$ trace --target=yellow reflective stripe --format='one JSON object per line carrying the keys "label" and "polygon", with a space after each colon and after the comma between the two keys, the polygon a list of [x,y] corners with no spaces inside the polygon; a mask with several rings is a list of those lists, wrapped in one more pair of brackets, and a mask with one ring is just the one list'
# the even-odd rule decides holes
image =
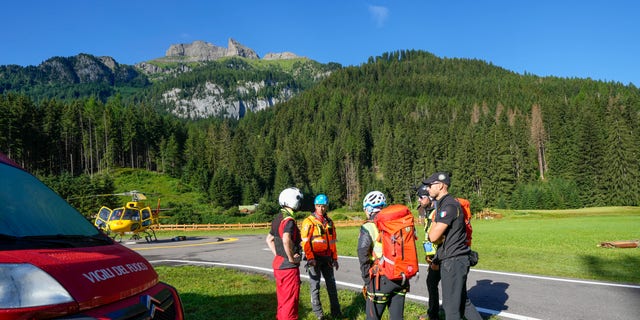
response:
{"label": "yellow reflective stripe", "polygon": [[375,293],[367,292],[367,295],[370,300],[375,303],[384,304],[386,304],[388,299],[388,296],[391,294],[377,293],[378,292]]}

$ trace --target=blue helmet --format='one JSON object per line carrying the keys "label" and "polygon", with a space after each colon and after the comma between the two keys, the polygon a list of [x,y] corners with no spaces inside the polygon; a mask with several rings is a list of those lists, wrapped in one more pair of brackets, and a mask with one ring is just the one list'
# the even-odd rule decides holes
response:
{"label": "blue helmet", "polygon": [[320,194],[316,196],[314,201],[314,205],[328,205],[328,199],[326,195],[324,194]]}

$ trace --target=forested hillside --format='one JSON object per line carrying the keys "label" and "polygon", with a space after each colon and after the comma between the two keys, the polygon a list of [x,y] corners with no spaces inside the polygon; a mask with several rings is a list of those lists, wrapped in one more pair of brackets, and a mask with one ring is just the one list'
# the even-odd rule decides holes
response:
{"label": "forested hillside", "polygon": [[452,172],[453,193],[471,199],[475,207],[556,208],[639,204],[640,170],[638,131],[640,127],[640,91],[633,86],[583,79],[569,79],[517,74],[478,60],[442,59],[423,51],[399,51],[372,58],[364,65],[337,70],[319,84],[288,101],[266,110],[248,113],[241,120],[219,119],[188,121],[159,113],[153,106],[143,102],[125,102],[116,95],[104,103],[95,99],[81,99],[70,102],[44,101],[36,103],[20,94],[0,95],[0,149],[28,168],[44,174],[106,174],[114,167],[145,168],[178,177],[187,185],[205,192],[212,204],[228,207],[273,199],[282,188],[292,185],[300,187],[306,194],[327,193],[334,206],[346,205],[359,208],[362,196],[373,188],[385,192],[392,202],[408,202],[413,193],[411,187],[436,170]]}
{"label": "forested hillside", "polygon": [[150,85],[146,76],[140,73],[132,66],[118,64],[115,60],[109,57],[97,57],[87,54],[80,54],[73,57],[54,57],[47,60],[38,66],[31,66],[23,67],[15,65],[0,66],[0,93],[17,92],[25,95],[37,101],[45,99],[70,100],[93,96],[103,101],[117,93],[128,93],[138,91]]}

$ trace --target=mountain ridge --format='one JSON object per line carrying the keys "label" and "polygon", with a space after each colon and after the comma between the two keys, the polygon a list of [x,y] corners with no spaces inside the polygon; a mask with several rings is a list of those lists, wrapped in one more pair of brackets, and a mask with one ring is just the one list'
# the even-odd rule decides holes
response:
{"label": "mountain ridge", "polygon": [[[300,57],[290,52],[268,53],[262,60],[255,51],[230,37],[226,48],[199,40],[188,44],[171,44],[167,50],[165,56],[132,65],[121,64],[109,56],[95,56],[85,53],[69,57],[52,57],[37,66],[22,67],[13,65],[0,66],[0,92],[22,92],[37,100],[44,98],[52,98],[64,100],[95,96],[104,101],[118,93],[134,95],[134,100],[150,96],[146,91],[156,92],[159,86],[164,91],[154,96],[158,99],[154,102],[176,116],[186,118],[204,118],[214,116],[241,118],[248,110],[255,111],[262,110],[289,99],[310,86],[328,76],[332,71],[342,67],[334,63],[322,64],[305,57]],[[203,82],[196,83],[187,75],[199,73],[209,74],[196,76]],[[262,70],[268,70],[262,78],[256,78],[255,73],[263,74]],[[169,82],[175,83],[174,88],[163,85]],[[268,77],[275,74],[277,79]]]}

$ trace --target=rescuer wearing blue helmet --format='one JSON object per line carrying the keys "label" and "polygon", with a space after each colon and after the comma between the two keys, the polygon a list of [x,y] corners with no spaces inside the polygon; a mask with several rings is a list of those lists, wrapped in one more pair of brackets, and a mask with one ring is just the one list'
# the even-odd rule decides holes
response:
{"label": "rescuer wearing blue helmet", "polygon": [[328,197],[324,194],[320,194],[316,196],[314,201],[314,205],[321,205],[328,206]]}
{"label": "rescuer wearing blue helmet", "polygon": [[307,262],[306,267],[310,281],[310,290],[312,309],[318,319],[324,319],[324,314],[320,299],[320,285],[321,277],[324,277],[330,302],[331,314],[332,318],[342,318],[335,280],[333,267],[337,271],[339,267],[336,246],[336,232],[334,224],[327,214],[327,208],[329,203],[328,198],[325,194],[318,194],[315,198],[314,203],[315,209],[302,223],[301,229],[302,245]]}

